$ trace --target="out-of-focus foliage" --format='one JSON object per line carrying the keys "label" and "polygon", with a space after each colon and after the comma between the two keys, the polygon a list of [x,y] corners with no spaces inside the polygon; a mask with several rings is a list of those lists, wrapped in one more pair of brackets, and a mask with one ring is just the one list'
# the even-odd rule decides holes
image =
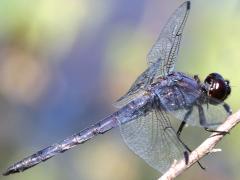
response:
{"label": "out-of-focus foliage", "polygon": [[[151,1],[143,0],[123,1],[104,0],[100,1],[86,0],[20,0],[0,0],[0,7],[0,141],[0,167],[1,171],[12,163],[44,147],[76,132],[86,127],[114,111],[110,104],[125,92],[138,75],[146,68],[146,54],[153,44],[168,17],[179,5],[182,1],[155,0]],[[192,0],[192,7],[184,33],[184,37],[177,66],[177,70],[193,74],[198,74],[203,80],[206,75],[212,72],[218,72],[230,80],[232,86],[232,94],[227,101],[232,107],[234,111],[239,109],[240,71],[240,52],[240,4],[238,0],[209,1],[205,0]],[[124,144],[117,130],[115,130],[73,150],[23,173],[7,178],[12,180],[45,179],[53,180],[66,179],[79,179],[120,180],[125,179],[134,180],[157,179],[159,174],[131,152]],[[237,127],[220,145],[224,152],[209,156],[202,162],[209,170],[204,172],[197,166],[187,171],[180,179],[238,179],[239,175],[240,158],[238,150],[240,146],[238,138],[240,129]],[[192,147],[200,143],[206,133],[195,127],[186,129],[186,143]]]}

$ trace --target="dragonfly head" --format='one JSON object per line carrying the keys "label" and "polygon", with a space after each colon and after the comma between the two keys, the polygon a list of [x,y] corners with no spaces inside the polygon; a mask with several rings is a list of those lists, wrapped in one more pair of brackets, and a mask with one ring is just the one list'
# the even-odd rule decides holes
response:
{"label": "dragonfly head", "polygon": [[224,79],[220,74],[216,73],[212,73],[208,75],[204,81],[204,83],[206,87],[207,94],[208,96],[218,100],[221,102],[223,101],[230,95],[231,91],[230,83],[229,81]]}

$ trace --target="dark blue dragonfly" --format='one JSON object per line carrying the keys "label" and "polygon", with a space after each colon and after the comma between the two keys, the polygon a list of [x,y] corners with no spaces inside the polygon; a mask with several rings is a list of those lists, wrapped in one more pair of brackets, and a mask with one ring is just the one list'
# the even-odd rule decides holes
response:
{"label": "dark blue dragonfly", "polygon": [[[120,127],[121,133],[124,140],[131,150],[147,162],[151,166],[161,172],[165,172],[170,167],[174,160],[178,160],[183,158],[187,159],[186,154],[191,150],[180,140],[180,135],[186,123],[192,125],[202,127],[209,131],[214,132],[217,126],[221,124],[231,112],[230,108],[224,101],[231,92],[229,81],[224,79],[219,73],[210,73],[202,84],[197,76],[190,76],[183,73],[174,71],[174,67],[176,62],[184,27],[190,10],[190,2],[186,1],[173,13],[162,30],[158,39],[147,56],[148,67],[135,81],[127,93],[118,100],[115,105],[119,110],[88,128],[58,143],[56,143],[16,163],[8,168],[4,175],[20,172],[32,167],[58,154],[66,151],[89,140],[97,135],[102,134],[116,127]],[[171,124],[171,119],[176,119],[180,120],[181,124],[177,132]]]}

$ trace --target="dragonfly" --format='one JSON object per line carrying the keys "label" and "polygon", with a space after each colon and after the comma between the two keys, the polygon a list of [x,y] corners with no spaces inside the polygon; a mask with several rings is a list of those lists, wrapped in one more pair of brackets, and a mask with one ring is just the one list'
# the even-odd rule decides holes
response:
{"label": "dragonfly", "polygon": [[[98,135],[105,133],[114,128],[120,127],[120,131],[123,138],[128,147],[152,167],[163,173],[168,170],[173,162],[184,158],[187,164],[187,156],[191,151],[181,139],[181,133],[186,124],[203,128],[208,131],[215,132],[217,127],[224,122],[227,117],[231,114],[231,109],[229,105],[224,102],[231,92],[230,82],[226,80],[218,73],[210,73],[202,83],[197,75],[191,76],[182,72],[174,71],[174,67],[176,63],[185,24],[187,20],[190,9],[190,1],[187,1],[182,4],[174,11],[161,31],[160,35],[147,56],[148,67],[135,81],[127,93],[115,102],[115,106],[118,110],[89,127],[63,140],[37,152],[10,166],[2,175],[7,175],[23,171],[36,165],[87,141]],[[179,121],[180,125],[177,131],[172,124],[172,120]]]}

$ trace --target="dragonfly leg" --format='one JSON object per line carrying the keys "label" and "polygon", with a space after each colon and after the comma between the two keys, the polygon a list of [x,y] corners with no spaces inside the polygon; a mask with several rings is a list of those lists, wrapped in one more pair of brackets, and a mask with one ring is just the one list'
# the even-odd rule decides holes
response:
{"label": "dragonfly leg", "polygon": [[215,132],[220,134],[221,135],[229,134],[229,132],[225,131],[218,131],[207,127],[215,125],[220,125],[221,123],[210,124],[208,123],[207,122],[203,109],[201,105],[198,105],[199,116],[200,120],[200,124],[203,128],[204,127],[205,130],[209,132]]}
{"label": "dragonfly leg", "polygon": [[[180,143],[188,150],[183,152],[185,161],[186,166],[187,165],[189,161],[189,153],[187,152],[190,152],[191,154],[192,151],[181,139],[178,135],[177,137],[180,142]],[[198,160],[197,162],[198,164],[201,169],[205,170],[206,169]]]}
{"label": "dragonfly leg", "polygon": [[186,124],[187,121],[189,117],[192,112],[193,108],[192,108],[185,114],[184,118],[177,131],[177,136],[180,137],[180,135],[183,129]]}
{"label": "dragonfly leg", "polygon": [[218,134],[222,135],[231,134],[229,132],[225,131],[219,131],[207,128],[203,128],[207,131],[210,132],[220,133]]}
{"label": "dragonfly leg", "polygon": [[193,77],[197,82],[199,85],[201,83],[200,78],[199,79],[198,75],[194,75],[194,77]]}
{"label": "dragonfly leg", "polygon": [[182,121],[177,131],[177,135],[179,138],[183,129],[186,124],[186,122],[184,121]]}
{"label": "dragonfly leg", "polygon": [[232,111],[230,107],[227,103],[223,103],[223,106],[226,112],[230,115],[232,114]]}

